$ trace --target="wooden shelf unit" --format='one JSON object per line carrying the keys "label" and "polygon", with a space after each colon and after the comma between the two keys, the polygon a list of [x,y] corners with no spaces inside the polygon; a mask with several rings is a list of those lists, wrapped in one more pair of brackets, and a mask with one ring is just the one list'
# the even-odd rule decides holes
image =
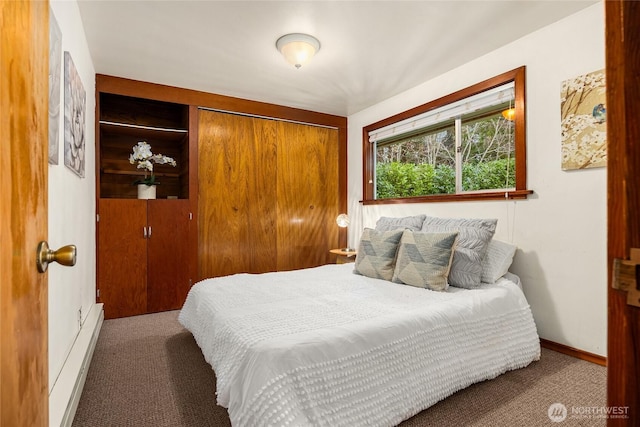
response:
{"label": "wooden shelf unit", "polygon": [[189,198],[189,106],[181,104],[139,98],[116,94],[98,92],[100,117],[99,122],[99,171],[100,177],[99,198],[137,198],[137,189],[133,183],[145,176],[144,171],[139,170],[127,160],[134,147],[140,140],[149,143],[154,154],[161,154],[174,158],[177,163],[176,167],[168,165],[154,165],[154,172],[158,179],[157,195],[159,199],[174,197],[182,199]]}
{"label": "wooden shelf unit", "polygon": [[[181,308],[197,273],[197,235],[195,166],[191,165],[198,158],[191,145],[194,137],[190,131],[195,110],[189,103],[178,98],[166,99],[164,91],[149,83],[133,82],[115,77],[97,76],[96,83],[97,114],[96,119],[97,287],[98,302],[104,303],[105,318],[113,318]],[[128,161],[134,146],[140,141],[147,141],[154,154],[162,154],[174,158],[177,166],[153,164],[157,185],[157,200],[138,200],[135,181],[144,178],[145,172]]]}

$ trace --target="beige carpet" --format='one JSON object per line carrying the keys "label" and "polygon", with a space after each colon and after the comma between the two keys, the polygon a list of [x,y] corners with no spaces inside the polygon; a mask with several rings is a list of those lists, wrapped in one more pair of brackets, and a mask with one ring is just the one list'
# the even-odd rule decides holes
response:
{"label": "beige carpet", "polygon": [[[226,410],[215,403],[215,377],[211,368],[205,361],[191,334],[180,326],[177,320],[178,311],[167,312],[105,321],[95,351],[73,426],[107,427],[132,426],[138,427],[185,426],[201,427],[210,426],[231,426]],[[433,426],[509,426],[605,426],[605,419],[572,414],[572,409],[579,410],[586,407],[602,407],[606,405],[606,368],[543,349],[541,360],[526,368],[504,374],[494,380],[482,382],[459,392],[402,423],[402,427]],[[566,421],[553,423],[546,414],[552,403],[563,403],[569,411]]]}

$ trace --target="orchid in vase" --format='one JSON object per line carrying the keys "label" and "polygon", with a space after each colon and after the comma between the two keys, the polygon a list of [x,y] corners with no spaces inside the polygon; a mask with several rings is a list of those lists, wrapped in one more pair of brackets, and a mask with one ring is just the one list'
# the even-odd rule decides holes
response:
{"label": "orchid in vase", "polygon": [[161,154],[152,154],[151,147],[146,141],[140,141],[133,148],[133,152],[129,157],[130,164],[137,164],[137,169],[145,169],[145,175],[144,179],[138,180],[133,183],[134,185],[139,184],[144,184],[148,186],[157,185],[156,178],[153,171],[153,164],[169,164],[175,167],[177,162],[172,158]]}

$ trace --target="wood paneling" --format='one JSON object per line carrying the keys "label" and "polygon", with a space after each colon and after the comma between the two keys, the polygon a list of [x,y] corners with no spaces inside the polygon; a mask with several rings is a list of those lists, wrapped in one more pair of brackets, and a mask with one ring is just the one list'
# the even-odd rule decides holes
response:
{"label": "wood paneling", "polygon": [[175,87],[98,74],[96,74],[96,85],[106,92],[149,99],[183,104],[252,115],[334,127],[340,129],[346,133],[347,119],[344,117],[260,102]]}
{"label": "wood paneling", "polygon": [[[640,154],[640,78],[640,9],[640,2],[610,0],[605,2],[606,26],[607,123],[608,227],[608,278],[612,277],[613,258],[628,259],[631,248],[640,248]],[[613,289],[609,278],[608,287],[608,309],[607,406],[612,407],[627,407],[628,418],[612,418],[607,420],[607,426],[640,426],[640,308],[627,305],[627,293]]]}
{"label": "wood paneling", "polygon": [[339,194],[338,155],[339,151],[337,130],[287,122],[278,122],[277,225],[277,270],[288,270],[316,266],[329,263],[332,258],[328,251],[338,245],[338,228],[334,220],[339,212],[338,199]]}
{"label": "wood paneling", "polygon": [[199,177],[199,245],[200,277],[220,276],[240,272],[260,273],[274,270],[276,263],[275,201],[276,197],[276,122],[272,121],[209,111],[200,111],[198,163]]}
{"label": "wood paneling", "polygon": [[330,262],[329,249],[338,247],[338,228],[334,222],[340,207],[340,147],[338,130],[315,126],[209,111],[200,111],[198,163],[199,193],[199,276],[203,278],[246,272],[256,273],[316,266]]}
{"label": "wood paneling", "polygon": [[151,231],[148,241],[147,306],[147,312],[153,312],[177,309],[183,305],[186,292],[190,288],[189,279],[189,220],[190,204],[188,200],[148,200],[147,224]]}
{"label": "wood paneling", "polygon": [[147,307],[147,239],[144,238],[143,229],[147,224],[147,200],[102,199],[100,203],[100,219],[98,223],[98,284],[100,292],[99,301],[104,303],[105,319],[137,315],[146,313]]}
{"label": "wood paneling", "polygon": [[[336,195],[338,208],[329,221],[331,230],[337,213],[346,211],[346,118],[332,115],[185,89],[97,74],[96,79],[97,97],[106,96],[107,111],[98,103],[96,110],[99,117],[117,122],[157,124],[165,119],[167,127],[181,129],[186,126],[188,133],[178,146],[181,154],[173,153],[171,147],[163,148],[170,138],[166,135],[156,135],[157,131],[136,131],[133,136],[153,141],[152,147],[165,154],[180,157],[188,169],[162,171],[158,176],[163,184],[158,188],[159,197],[176,193],[182,198],[189,198],[193,219],[189,225],[188,239],[191,246],[187,249],[191,277],[202,278],[243,271],[254,272],[277,270],[277,143],[277,122],[273,120],[200,110],[199,107],[315,124],[337,128],[337,174]],[[111,125],[96,124],[97,143],[110,145],[110,153],[103,153],[99,146],[96,152],[97,170],[113,168],[124,170],[123,163],[132,145],[126,132],[113,130]],[[129,185],[132,175],[102,172],[97,175],[97,194],[109,197],[135,198],[135,187]],[[172,107],[156,108],[163,102],[181,104],[180,113],[188,116],[183,121]],[[340,229],[339,243],[331,244],[322,251],[326,257],[330,248],[346,245],[346,234]],[[324,255],[311,256],[303,250],[297,255],[317,265]],[[228,141],[227,147],[216,145],[210,141]],[[98,196],[96,203],[99,211],[105,199]],[[204,207],[199,205],[200,200],[211,200]],[[154,110],[152,114],[145,114],[145,109]],[[248,124],[238,119],[249,119]],[[98,265],[98,277],[102,268]],[[183,289],[183,297],[189,289]]]}
{"label": "wood paneling", "polygon": [[0,409],[0,426],[48,426],[48,313],[47,274],[39,274],[36,269],[35,254],[38,242],[47,238],[47,188],[48,104],[49,8],[48,2],[2,1],[0,5],[0,164]]}

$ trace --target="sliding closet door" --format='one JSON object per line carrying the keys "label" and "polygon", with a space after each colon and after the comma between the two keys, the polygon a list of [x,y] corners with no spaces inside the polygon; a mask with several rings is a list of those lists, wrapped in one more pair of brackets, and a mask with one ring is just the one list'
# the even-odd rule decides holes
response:
{"label": "sliding closet door", "polygon": [[329,249],[339,247],[338,228],[334,221],[339,211],[339,145],[338,130],[316,126],[202,110],[199,114],[199,226],[199,262],[201,278],[244,272],[256,273],[280,270],[288,270],[317,266],[331,262]]}
{"label": "sliding closet door", "polygon": [[201,278],[221,276],[241,272],[259,273],[276,270],[276,188],[274,184],[276,177],[276,122],[231,114],[199,110],[199,167],[198,171],[199,187],[199,272]]}
{"label": "sliding closet door", "polygon": [[338,228],[334,220],[339,212],[339,176],[338,163],[339,147],[338,130],[321,127],[285,122],[278,122],[278,134],[277,213],[277,270],[288,270],[315,266],[330,263],[329,249],[338,247]]}

